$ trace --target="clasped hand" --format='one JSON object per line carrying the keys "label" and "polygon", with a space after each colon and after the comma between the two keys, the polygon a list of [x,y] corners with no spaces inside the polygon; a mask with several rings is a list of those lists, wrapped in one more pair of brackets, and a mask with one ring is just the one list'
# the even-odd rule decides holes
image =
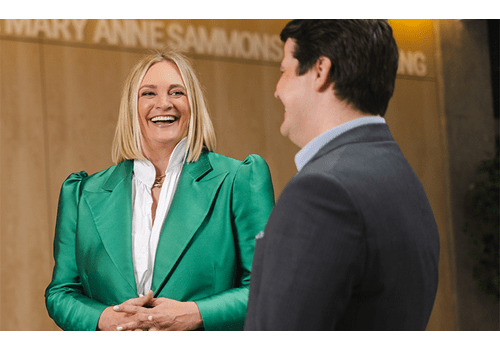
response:
{"label": "clasped hand", "polygon": [[143,330],[156,331],[190,330],[198,328],[202,325],[202,320],[201,315],[195,302],[182,302],[166,298],[153,298],[153,292],[149,291],[146,295],[136,298],[130,299],[121,304],[106,308],[101,315],[98,324],[98,330],[118,330],[139,331]]}

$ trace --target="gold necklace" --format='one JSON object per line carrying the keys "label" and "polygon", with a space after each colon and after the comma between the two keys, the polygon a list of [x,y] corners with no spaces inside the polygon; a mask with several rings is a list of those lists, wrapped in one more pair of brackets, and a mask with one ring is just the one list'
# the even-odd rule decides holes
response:
{"label": "gold necklace", "polygon": [[155,178],[155,183],[154,181],[153,187],[161,188],[163,184],[158,182],[167,175],[165,174],[160,176],[159,176]]}

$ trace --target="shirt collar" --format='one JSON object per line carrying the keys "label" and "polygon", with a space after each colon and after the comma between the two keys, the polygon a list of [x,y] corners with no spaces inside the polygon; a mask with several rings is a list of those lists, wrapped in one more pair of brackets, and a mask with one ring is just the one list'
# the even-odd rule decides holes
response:
{"label": "shirt collar", "polygon": [[[134,175],[144,184],[149,187],[153,186],[156,176],[156,171],[153,164],[147,159],[143,160],[134,159]],[[170,157],[168,165],[165,174],[171,171],[175,168],[182,165],[185,159],[186,142],[187,138],[185,137],[176,145]]]}
{"label": "shirt collar", "polygon": [[296,166],[298,171],[302,169],[322,147],[343,133],[356,127],[369,124],[385,123],[384,118],[377,116],[369,116],[355,119],[342,124],[327,131],[313,139],[296,154],[295,159]]}

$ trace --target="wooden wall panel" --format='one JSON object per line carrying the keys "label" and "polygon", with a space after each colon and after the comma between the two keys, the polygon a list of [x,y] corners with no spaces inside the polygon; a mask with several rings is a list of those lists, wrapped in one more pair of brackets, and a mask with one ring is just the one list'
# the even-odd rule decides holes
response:
{"label": "wooden wall panel", "polygon": [[0,267],[0,330],[36,330],[51,329],[44,302],[44,290],[50,281],[52,265],[52,235],[48,225],[47,178],[47,170],[45,140],[45,117],[43,95],[43,76],[40,66],[40,44],[0,41],[0,89],[1,93],[0,130],[0,160],[1,164],[0,173]]}

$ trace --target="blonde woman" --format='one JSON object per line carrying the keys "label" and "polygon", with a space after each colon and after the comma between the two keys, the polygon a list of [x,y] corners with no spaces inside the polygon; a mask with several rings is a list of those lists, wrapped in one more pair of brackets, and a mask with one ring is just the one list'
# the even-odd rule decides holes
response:
{"label": "blonde woman", "polygon": [[187,59],[181,54],[167,50],[144,57],[132,70],[124,86],[113,147],[114,166],[89,176],[84,172],[71,174],[61,187],[54,245],[55,264],[52,281],[45,292],[47,310],[58,326],[65,330],[242,330],[246,314],[250,272],[256,236],[264,227],[274,203],[273,190],[269,170],[264,160],[259,155],[250,155],[242,162],[214,153],[215,136],[199,81]]}

